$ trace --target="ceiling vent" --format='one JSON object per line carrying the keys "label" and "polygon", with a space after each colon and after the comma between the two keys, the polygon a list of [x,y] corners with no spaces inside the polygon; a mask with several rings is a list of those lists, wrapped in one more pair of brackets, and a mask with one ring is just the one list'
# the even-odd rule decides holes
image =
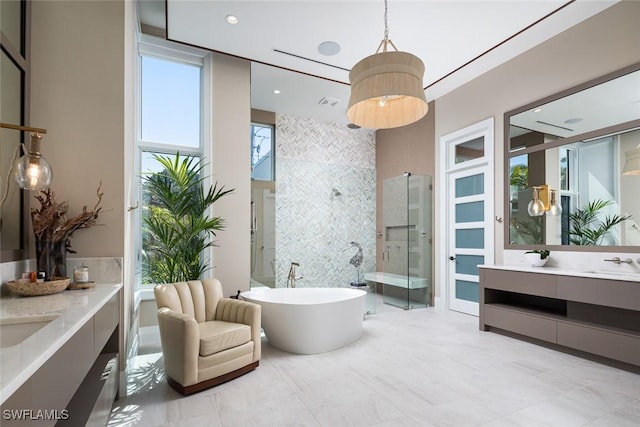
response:
{"label": "ceiling vent", "polygon": [[340,100],[333,98],[326,97],[322,97],[318,102],[318,105],[330,107],[335,107],[340,101]]}
{"label": "ceiling vent", "polygon": [[574,129],[546,122],[538,120],[536,122],[544,125],[549,126],[560,129],[572,132],[574,131]]}

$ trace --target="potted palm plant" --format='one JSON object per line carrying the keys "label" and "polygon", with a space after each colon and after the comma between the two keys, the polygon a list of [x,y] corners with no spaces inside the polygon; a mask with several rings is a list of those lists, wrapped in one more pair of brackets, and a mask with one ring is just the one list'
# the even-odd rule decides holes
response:
{"label": "potted palm plant", "polygon": [[220,198],[233,192],[235,189],[225,190],[224,186],[218,187],[217,182],[205,190],[203,171],[205,166],[198,157],[182,156],[178,153],[174,156],[153,155],[155,159],[164,169],[160,171],[147,174],[142,177],[143,192],[147,208],[143,210],[143,283],[171,283],[179,281],[194,280],[200,278],[209,268],[203,256],[203,250],[216,245],[212,238],[216,236],[216,232],[224,229],[224,218],[209,215],[209,209]]}
{"label": "potted palm plant", "polygon": [[525,252],[525,257],[530,265],[536,267],[540,267],[545,265],[549,258],[550,251],[545,249],[537,249]]}

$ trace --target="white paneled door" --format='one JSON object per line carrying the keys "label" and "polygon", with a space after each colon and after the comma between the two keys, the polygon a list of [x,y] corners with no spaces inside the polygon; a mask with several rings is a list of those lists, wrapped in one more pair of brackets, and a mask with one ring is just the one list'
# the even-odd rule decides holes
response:
{"label": "white paneled door", "polygon": [[493,263],[494,258],[493,171],[493,118],[481,122],[442,137],[440,161],[445,165],[440,176],[441,182],[448,184],[441,194],[440,217],[447,230],[442,232],[439,246],[441,273],[439,282],[445,284],[446,301],[449,309],[477,316],[479,311],[479,265]]}
{"label": "white paneled door", "polygon": [[448,258],[449,264],[449,305],[450,309],[478,316],[479,286],[479,276],[478,265],[484,264],[487,257],[487,246],[491,245],[493,236],[489,235],[486,223],[492,218],[486,218],[487,192],[486,178],[487,174],[486,166],[481,166],[449,174],[449,220],[448,230],[449,252]]}

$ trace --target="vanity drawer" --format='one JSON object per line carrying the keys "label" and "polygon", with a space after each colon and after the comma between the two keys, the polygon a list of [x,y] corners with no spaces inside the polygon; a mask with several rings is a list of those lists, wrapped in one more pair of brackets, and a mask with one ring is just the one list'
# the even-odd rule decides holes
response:
{"label": "vanity drawer", "polygon": [[551,274],[532,273],[516,271],[484,269],[484,287],[487,288],[539,296],[556,298],[556,276]]}
{"label": "vanity drawer", "polygon": [[484,310],[484,324],[508,331],[535,338],[541,340],[554,343],[556,342],[556,320],[532,314],[522,312],[515,309],[505,308],[503,306],[485,305]]}
{"label": "vanity drawer", "polygon": [[638,366],[640,366],[640,335],[627,334],[616,331],[611,331],[600,328],[566,322],[559,321],[557,325],[557,332],[558,344],[575,349],[591,353]]}
{"label": "vanity drawer", "polygon": [[640,311],[640,283],[636,282],[602,279],[567,276],[559,276],[557,279],[557,297],[561,299],[598,305],[621,308]]}

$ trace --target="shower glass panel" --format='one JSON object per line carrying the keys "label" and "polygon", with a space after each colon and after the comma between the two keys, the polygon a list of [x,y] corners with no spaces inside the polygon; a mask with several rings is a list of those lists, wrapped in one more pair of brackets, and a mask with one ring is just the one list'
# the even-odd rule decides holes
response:
{"label": "shower glass panel", "polygon": [[251,288],[265,287],[274,288],[275,284],[276,261],[275,248],[275,211],[276,194],[274,181],[262,181],[254,180],[251,184],[252,188],[251,209],[250,271],[251,277]]}
{"label": "shower glass panel", "polygon": [[406,309],[424,307],[432,305],[432,177],[407,173],[402,176],[386,179],[383,185],[383,220],[384,224],[383,269],[383,302]]}

